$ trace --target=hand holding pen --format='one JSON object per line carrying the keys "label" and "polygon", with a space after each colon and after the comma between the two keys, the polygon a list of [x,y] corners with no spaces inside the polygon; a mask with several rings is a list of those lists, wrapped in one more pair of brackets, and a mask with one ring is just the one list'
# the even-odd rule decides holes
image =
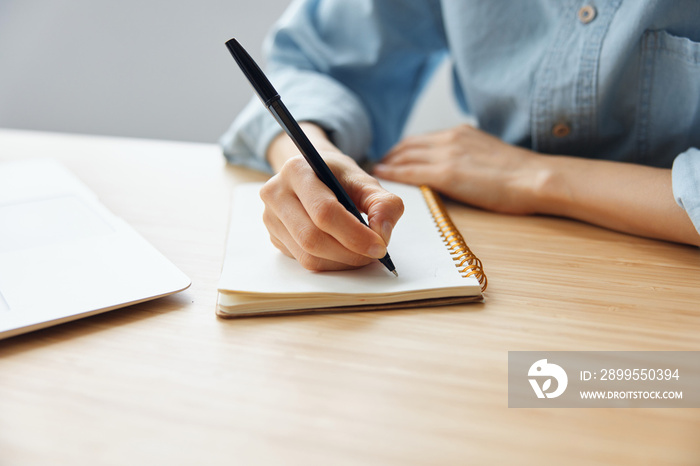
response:
{"label": "hand holding pen", "polygon": [[[268,149],[268,160],[278,172],[263,188],[261,195],[266,205],[264,219],[273,243],[284,253],[295,258],[305,267],[312,270],[334,270],[358,267],[378,259],[392,272],[396,272],[386,248],[393,228],[403,211],[403,204],[398,197],[382,189],[377,181],[357,166],[355,162],[335,148],[320,128],[311,124],[304,124],[305,133],[289,113],[271,84],[240,45],[233,38],[227,46],[266,107],[291,138],[282,135],[275,139]],[[367,213],[369,229],[360,215],[360,211]],[[324,154],[322,159],[318,150]]]}

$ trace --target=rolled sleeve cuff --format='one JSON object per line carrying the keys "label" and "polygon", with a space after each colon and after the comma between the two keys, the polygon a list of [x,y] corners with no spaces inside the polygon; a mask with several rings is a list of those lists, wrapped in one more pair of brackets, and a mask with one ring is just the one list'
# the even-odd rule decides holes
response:
{"label": "rolled sleeve cuff", "polygon": [[676,201],[686,212],[693,223],[699,234],[700,232],[700,150],[696,148],[691,148],[677,157],[674,161],[672,169],[672,179],[673,193]]}
{"label": "rolled sleeve cuff", "polygon": [[[224,155],[230,163],[247,167],[257,170],[271,173],[272,169],[265,157],[267,147],[275,136],[282,130],[267,112],[257,98],[251,100],[235,120],[229,129],[219,140]],[[272,125],[267,120],[272,120]]]}
{"label": "rolled sleeve cuff", "polygon": [[[329,135],[334,143],[341,151],[359,161],[364,158],[371,144],[371,125],[366,111],[356,97],[343,86],[330,78],[316,73],[295,71],[281,71],[271,74],[271,80],[282,97],[283,102],[297,121],[310,121],[322,127]],[[265,158],[268,146],[282,130],[275,120],[255,97],[247,105],[220,140],[224,154],[229,162],[268,172],[272,170]]]}

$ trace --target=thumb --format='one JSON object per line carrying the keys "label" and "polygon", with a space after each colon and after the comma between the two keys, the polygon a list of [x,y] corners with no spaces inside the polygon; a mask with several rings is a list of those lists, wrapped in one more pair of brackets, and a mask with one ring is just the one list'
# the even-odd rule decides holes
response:
{"label": "thumb", "polygon": [[362,210],[366,212],[368,217],[368,223],[371,229],[380,235],[387,245],[389,242],[394,228],[404,211],[404,204],[400,197],[385,190],[377,184],[376,186],[368,187],[366,196],[363,197]]}
{"label": "thumb", "polygon": [[344,170],[339,178],[353,201],[360,211],[366,214],[369,227],[382,238],[386,246],[389,242],[393,230],[404,211],[404,204],[400,197],[386,190],[380,185],[379,181],[355,165],[349,170]]}

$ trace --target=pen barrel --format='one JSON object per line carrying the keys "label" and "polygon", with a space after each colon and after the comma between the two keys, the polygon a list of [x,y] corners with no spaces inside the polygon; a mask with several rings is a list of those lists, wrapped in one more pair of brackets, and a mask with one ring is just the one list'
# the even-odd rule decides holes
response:
{"label": "pen barrel", "polygon": [[[255,90],[258,96],[269,111],[291,139],[309,164],[319,179],[333,192],[340,203],[364,225],[369,226],[352,200],[296,121],[283,103],[272,85],[259,67],[246,51],[234,38],[225,43],[233,57]],[[395,274],[396,272],[388,253],[379,261]]]}
{"label": "pen barrel", "polygon": [[[368,225],[355,205],[328,166],[278,96],[267,103],[267,108],[291,139],[312,168],[319,179],[332,190],[339,202],[363,224],[368,227]],[[387,253],[379,261],[389,270],[396,274],[394,265],[387,251]]]}
{"label": "pen barrel", "polygon": [[292,116],[278,96],[266,104],[269,111],[292,140],[320,180],[331,189],[340,203],[361,222],[365,225],[367,224],[360,212],[340,183],[303,131],[297,122]]}

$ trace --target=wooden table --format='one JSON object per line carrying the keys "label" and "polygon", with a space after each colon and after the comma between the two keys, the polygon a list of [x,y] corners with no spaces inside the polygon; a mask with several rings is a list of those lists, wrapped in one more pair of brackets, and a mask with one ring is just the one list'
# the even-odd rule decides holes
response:
{"label": "wooden table", "polygon": [[498,215],[448,203],[454,221],[484,265],[490,282],[484,304],[396,311],[223,320],[215,317],[216,286],[224,252],[231,189],[238,182],[265,179],[265,175],[226,165],[215,145],[80,136],[0,130],[0,162],[29,157],[50,157],[60,160],[99,195],[103,203],[133,226],[193,279],[192,288],[174,296],[28,334],[0,342],[0,464],[334,464],[700,464],[700,409],[508,409],[508,350],[700,350],[700,251],[696,248],[627,236],[565,219]]}

